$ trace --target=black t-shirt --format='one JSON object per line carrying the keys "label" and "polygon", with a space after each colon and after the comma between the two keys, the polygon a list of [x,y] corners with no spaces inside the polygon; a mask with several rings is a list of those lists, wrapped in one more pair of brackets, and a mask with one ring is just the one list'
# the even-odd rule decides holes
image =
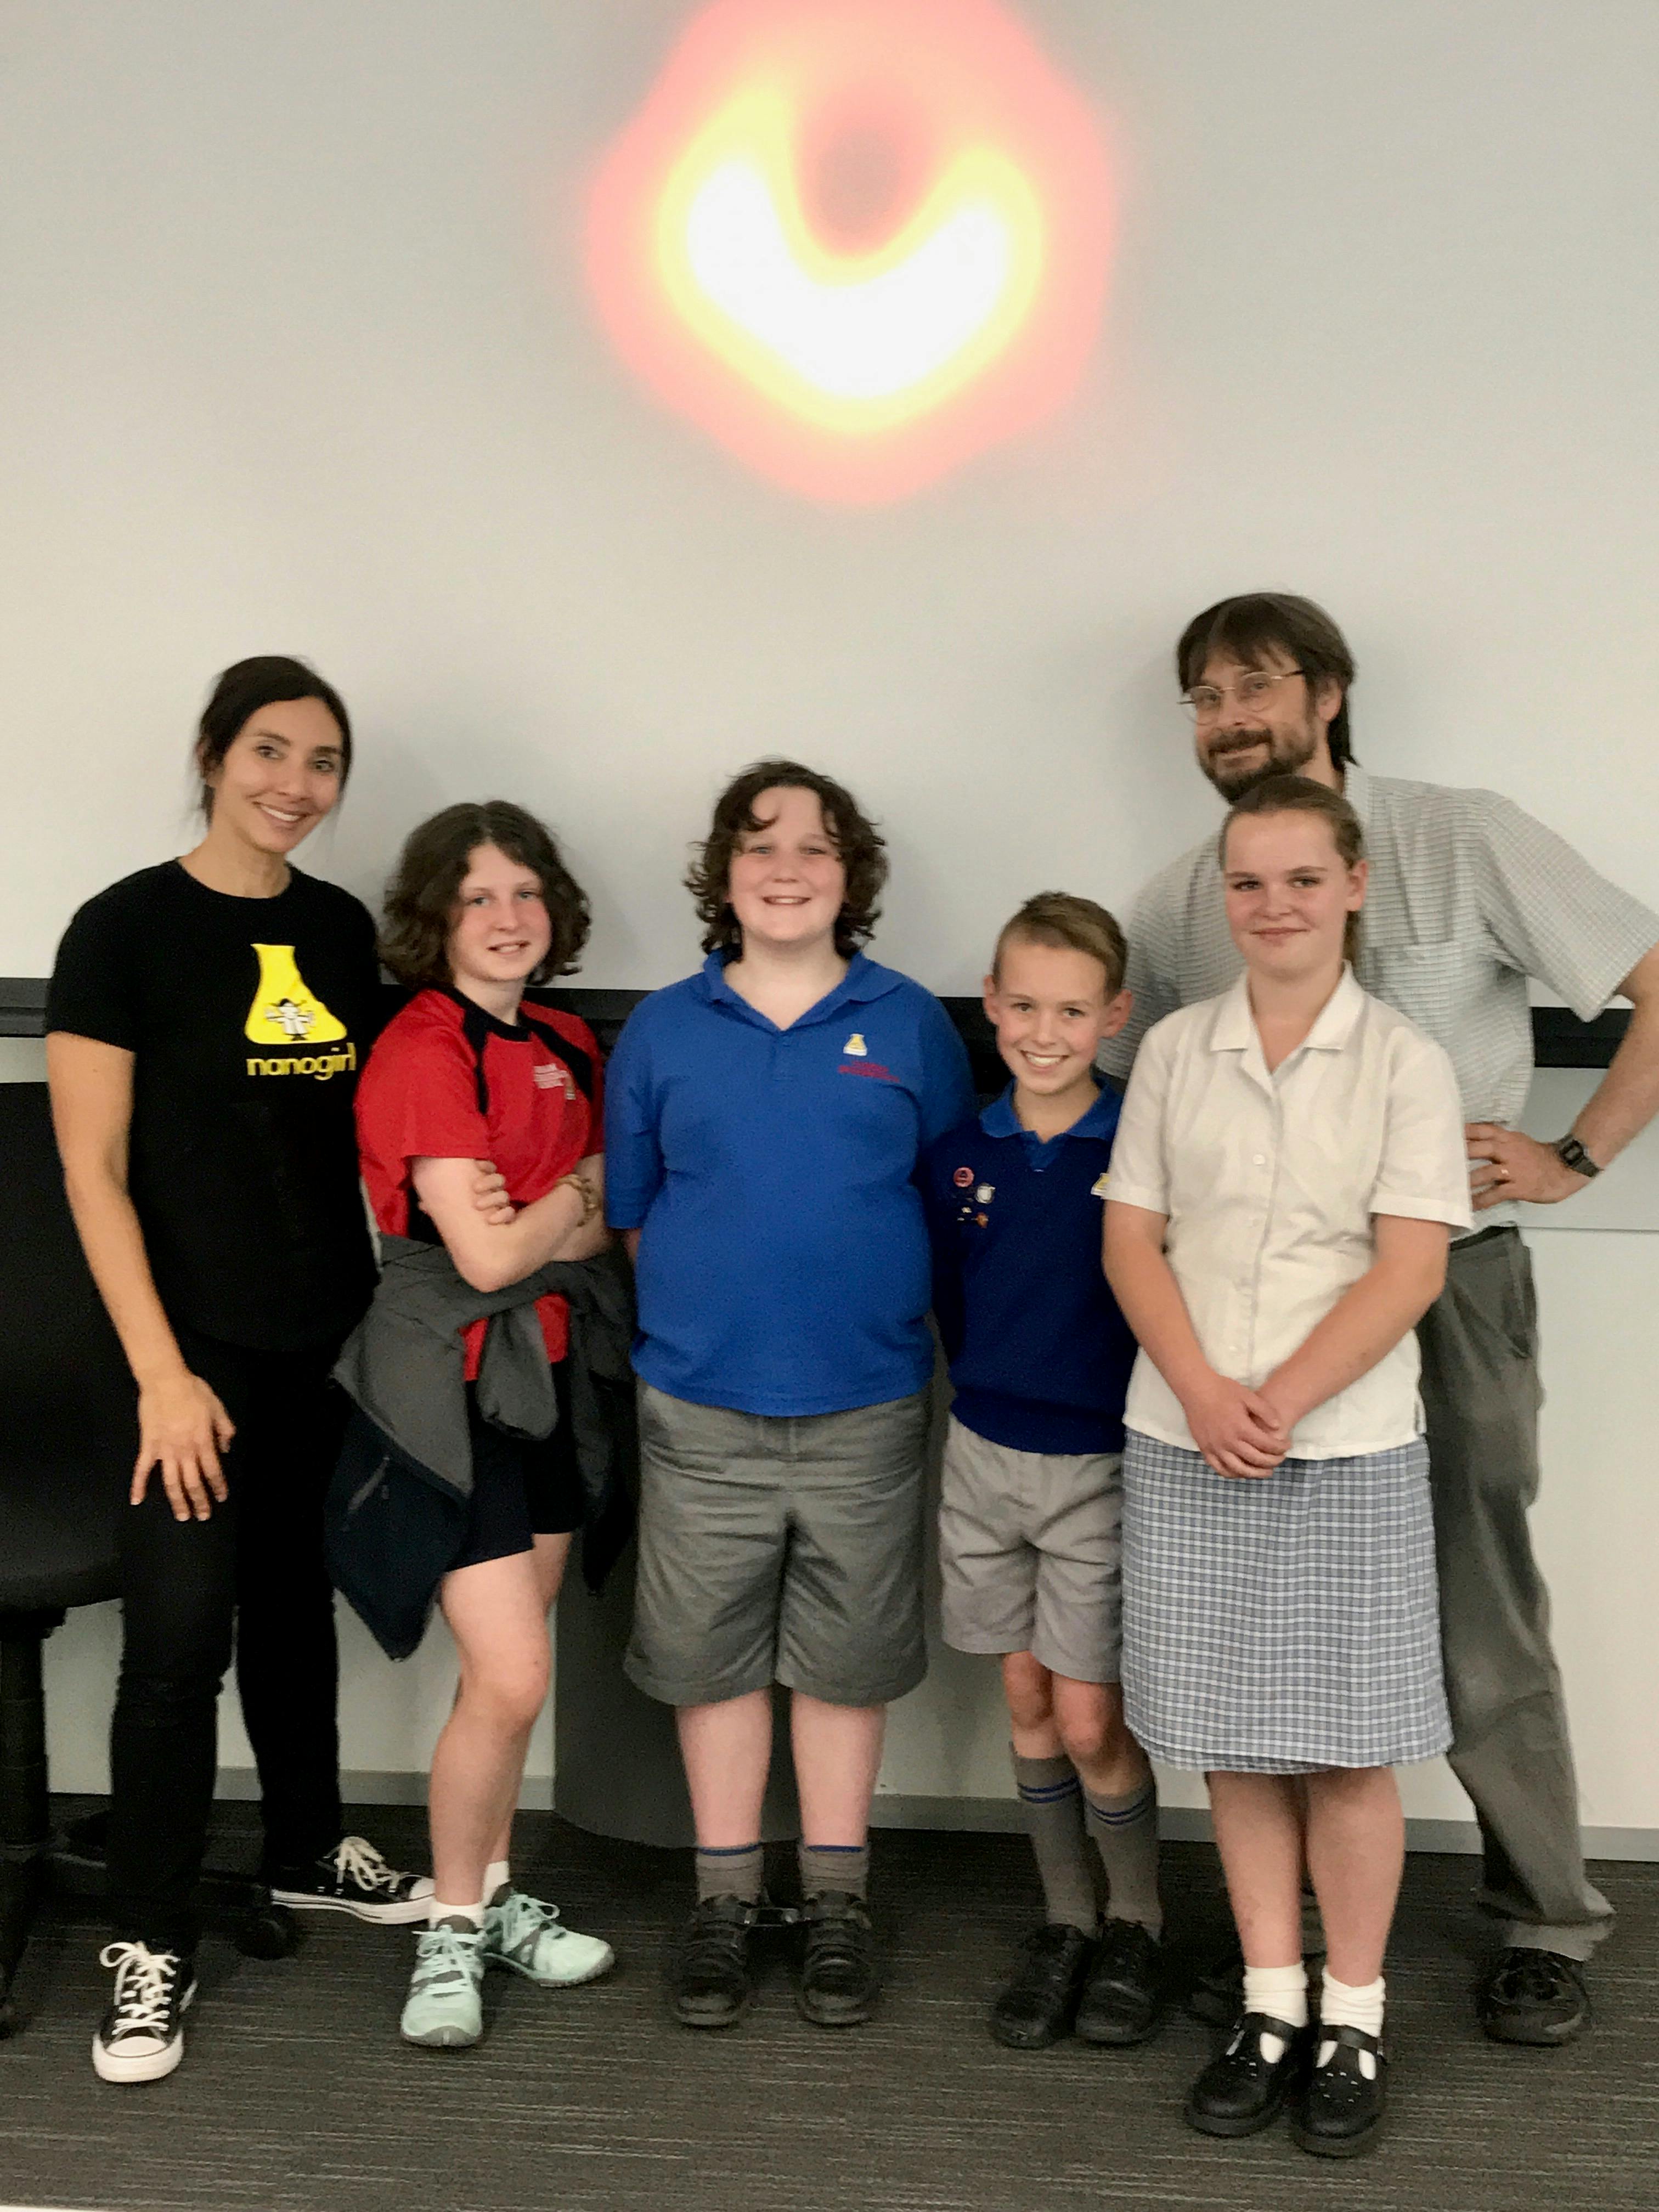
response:
{"label": "black t-shirt", "polygon": [[254,1349],[283,1351],[343,1335],[360,1316],[374,1288],[374,1267],[359,1186],[352,1106],[356,1079],[378,1026],[379,990],[373,922],[362,903],[344,890],[295,872],[278,896],[247,899],[209,890],[174,860],[129,877],[89,901],[73,918],[60,946],[47,1000],[46,1027],[101,1041],[135,1054],[129,1181],[158,1291],[168,1315],[211,1337]]}

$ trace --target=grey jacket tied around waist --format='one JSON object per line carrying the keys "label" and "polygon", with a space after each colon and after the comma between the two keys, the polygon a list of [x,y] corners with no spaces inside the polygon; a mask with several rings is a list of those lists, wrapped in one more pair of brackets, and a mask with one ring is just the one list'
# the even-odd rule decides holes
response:
{"label": "grey jacket tied around waist", "polygon": [[555,1387],[535,1302],[553,1292],[572,1300],[574,1335],[576,1307],[592,1305],[600,1337],[612,1337],[616,1373],[627,1377],[633,1315],[626,1276],[597,1261],[554,1262],[495,1292],[477,1291],[460,1275],[444,1245],[383,1234],[380,1281],[369,1310],[342,1350],[333,1374],[356,1404],[404,1455],[465,1499],[472,1494],[472,1464],[466,1417],[463,1329],[481,1317],[489,1321],[476,1389],[479,1413],[493,1425],[520,1438],[542,1439],[551,1434],[557,1418]]}
{"label": "grey jacket tied around waist", "polygon": [[333,1372],[355,1407],[327,1506],[327,1553],[333,1580],[392,1656],[404,1656],[420,1643],[441,1577],[462,1548],[474,1479],[467,1410],[464,1329],[481,1317],[488,1322],[475,1394],[478,1414],[507,1434],[531,1442],[549,1437],[559,1419],[558,1399],[535,1302],[554,1293],[569,1302],[568,1406],[585,1504],[581,1562],[585,1579],[596,1589],[629,1539],[632,1523],[633,1381],[630,1362],[634,1323],[631,1270],[617,1249],[578,1261],[555,1261],[497,1292],[479,1291],[465,1281],[443,1246],[387,1234],[381,1238],[381,1279],[367,1315],[344,1346]]}

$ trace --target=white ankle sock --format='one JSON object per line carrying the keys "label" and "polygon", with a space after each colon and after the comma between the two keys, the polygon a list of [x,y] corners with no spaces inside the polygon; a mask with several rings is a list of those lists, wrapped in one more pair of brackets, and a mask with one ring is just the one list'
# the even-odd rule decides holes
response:
{"label": "white ankle sock", "polygon": [[486,1869],[483,1885],[483,1894],[487,1903],[495,1901],[498,1892],[511,1886],[509,1861],[491,1862]]}
{"label": "white ankle sock", "polygon": [[443,1902],[435,1894],[428,1902],[428,1926],[435,1926],[445,1921],[461,1920],[481,1931],[484,1924],[485,1904],[482,1899],[474,1904],[459,1904]]}
{"label": "white ankle sock", "polygon": [[[1322,2038],[1316,2062],[1318,2066],[1328,2064],[1336,2048],[1334,2039],[1325,2035],[1322,2031],[1348,2025],[1380,2038],[1384,2021],[1386,1983],[1381,1975],[1369,1985],[1348,1985],[1337,1979],[1326,1969],[1323,1974],[1321,2010]],[[1376,2061],[1371,2053],[1362,2051],[1358,2055],[1362,2072],[1368,2080],[1376,2078]]]}
{"label": "white ankle sock", "polygon": [[[1297,2028],[1306,2027],[1309,2016],[1305,1968],[1298,1960],[1294,1965],[1269,1968],[1244,1968],[1243,2010],[1266,2015]],[[1286,2046],[1281,2037],[1269,2033],[1261,2037],[1261,2055],[1270,2065],[1284,2056]]]}

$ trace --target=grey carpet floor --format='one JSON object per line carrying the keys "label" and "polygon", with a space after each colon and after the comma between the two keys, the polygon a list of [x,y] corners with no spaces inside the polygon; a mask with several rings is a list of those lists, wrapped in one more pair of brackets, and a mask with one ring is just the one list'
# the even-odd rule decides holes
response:
{"label": "grey carpet floor", "polygon": [[[1418,1856],[1410,1864],[1391,1965],[1391,2020],[1397,2043],[1391,2135],[1370,2160],[1338,2168],[1299,2154],[1281,2129],[1240,2145],[1209,2142],[1182,2125],[1179,2104],[1208,2047],[1206,2031],[1180,2013],[1138,2051],[1009,2054],[988,2040],[984,2007],[1037,1900],[1026,1849],[1013,1837],[888,1832],[877,1838],[877,1904],[890,1972],[878,2021],[838,2035],[811,2028],[793,2011],[786,1951],[768,1953],[757,2007],[736,2033],[696,2036],[670,2024],[659,2002],[663,1939],[685,1909],[689,1871],[678,1857],[589,1838],[545,1815],[521,1820],[517,1873],[618,1948],[615,1975],[588,1988],[550,1996],[507,1974],[489,1978],[487,2041],[468,2054],[426,2053],[401,2045],[396,2033],[410,1935],[313,1915],[297,1958],[259,1964],[210,1939],[183,2068],[162,2084],[117,2090],[94,2078],[88,2043],[106,1991],[95,1920],[63,1907],[44,1923],[19,1980],[25,2030],[0,2048],[0,2203],[227,2212],[1096,2212],[1096,2208],[1210,2208],[1216,2212],[1659,2212],[1659,1867],[1605,1865],[1598,1872],[1623,1918],[1594,1976],[1599,2019],[1591,2035],[1559,2053],[1498,2048],[1479,2034],[1468,1999],[1483,1938],[1468,1908],[1473,1861]],[[1177,1967],[1191,1968],[1225,1927],[1212,1853],[1194,1845],[1169,1847],[1167,1885]],[[417,1814],[374,1808],[360,1825],[405,1863],[423,1864]],[[251,1853],[246,1809],[227,1806],[218,1856],[232,1863]]]}

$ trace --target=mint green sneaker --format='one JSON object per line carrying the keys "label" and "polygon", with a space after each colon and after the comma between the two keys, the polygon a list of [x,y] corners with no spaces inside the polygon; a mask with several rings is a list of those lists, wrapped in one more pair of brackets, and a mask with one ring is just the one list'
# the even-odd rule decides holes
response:
{"label": "mint green sneaker", "polygon": [[428,2048],[462,2048],[479,2042],[483,2031],[481,1994],[483,1974],[483,1933],[457,1918],[428,1928],[418,1937],[416,1962],[400,2025],[404,2040]]}
{"label": "mint green sneaker", "polygon": [[556,1907],[515,1889],[505,1889],[487,1906],[482,1943],[484,1962],[510,1968],[544,1987],[569,1986],[592,1981],[607,1973],[614,1964],[614,1951],[602,1940],[582,1935],[562,1925]]}

